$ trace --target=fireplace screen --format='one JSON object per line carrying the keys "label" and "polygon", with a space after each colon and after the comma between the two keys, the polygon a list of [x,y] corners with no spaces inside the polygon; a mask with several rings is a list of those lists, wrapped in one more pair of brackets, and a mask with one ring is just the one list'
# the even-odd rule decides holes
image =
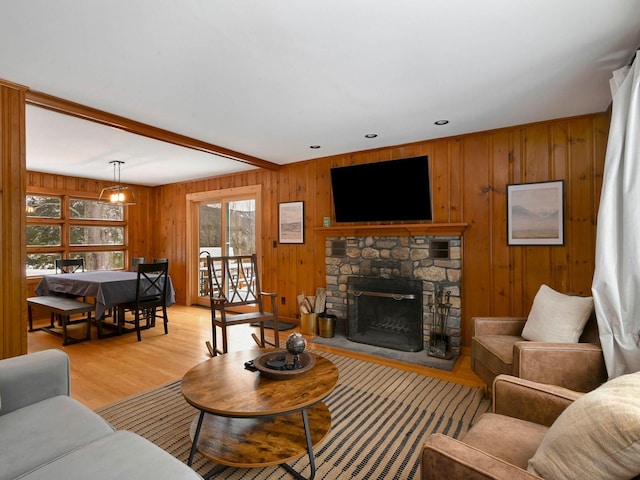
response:
{"label": "fireplace screen", "polygon": [[423,319],[422,298],[423,286],[421,280],[359,277],[349,277],[348,282],[348,320],[347,337],[352,341],[405,351],[419,351],[423,349]]}

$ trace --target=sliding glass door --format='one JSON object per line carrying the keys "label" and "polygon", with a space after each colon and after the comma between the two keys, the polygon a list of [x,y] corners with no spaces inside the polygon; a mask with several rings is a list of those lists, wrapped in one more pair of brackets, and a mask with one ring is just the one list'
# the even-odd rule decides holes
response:
{"label": "sliding glass door", "polygon": [[192,225],[191,234],[193,239],[191,243],[195,251],[190,255],[192,267],[191,284],[196,288],[192,288],[191,303],[205,306],[209,305],[209,293],[210,284],[208,276],[206,261],[207,255],[215,256],[226,255],[243,255],[257,253],[257,232],[259,223],[258,212],[259,197],[254,190],[243,192],[238,189],[230,191],[209,192],[209,196],[200,194],[192,202]]}

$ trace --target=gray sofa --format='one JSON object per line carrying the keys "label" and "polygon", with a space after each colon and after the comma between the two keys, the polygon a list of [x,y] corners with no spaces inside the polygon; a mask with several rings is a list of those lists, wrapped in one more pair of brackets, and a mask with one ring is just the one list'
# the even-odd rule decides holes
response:
{"label": "gray sofa", "polygon": [[101,417],[82,404],[70,397],[69,360],[67,354],[60,350],[47,350],[41,352],[0,360],[0,479],[56,480],[149,479],[159,480],[202,479],[192,469],[149,441],[129,431],[116,431]]}

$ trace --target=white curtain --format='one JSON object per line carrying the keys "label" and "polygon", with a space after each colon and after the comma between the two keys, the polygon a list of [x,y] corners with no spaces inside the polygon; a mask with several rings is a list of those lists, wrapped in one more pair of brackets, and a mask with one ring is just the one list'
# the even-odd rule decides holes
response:
{"label": "white curtain", "polygon": [[640,62],[637,54],[633,65],[614,72],[611,84],[613,99],[612,117],[604,167],[603,185],[598,215],[596,249],[596,262],[592,290],[602,346],[610,380],[626,373],[640,371],[640,347],[639,343],[640,319]]}

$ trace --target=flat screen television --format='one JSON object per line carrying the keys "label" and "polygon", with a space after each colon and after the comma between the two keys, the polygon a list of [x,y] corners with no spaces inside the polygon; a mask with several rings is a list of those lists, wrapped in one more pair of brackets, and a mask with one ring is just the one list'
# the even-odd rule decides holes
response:
{"label": "flat screen television", "polygon": [[432,220],[431,192],[428,155],[403,159],[339,167],[330,169],[335,218],[335,222],[409,221]]}

